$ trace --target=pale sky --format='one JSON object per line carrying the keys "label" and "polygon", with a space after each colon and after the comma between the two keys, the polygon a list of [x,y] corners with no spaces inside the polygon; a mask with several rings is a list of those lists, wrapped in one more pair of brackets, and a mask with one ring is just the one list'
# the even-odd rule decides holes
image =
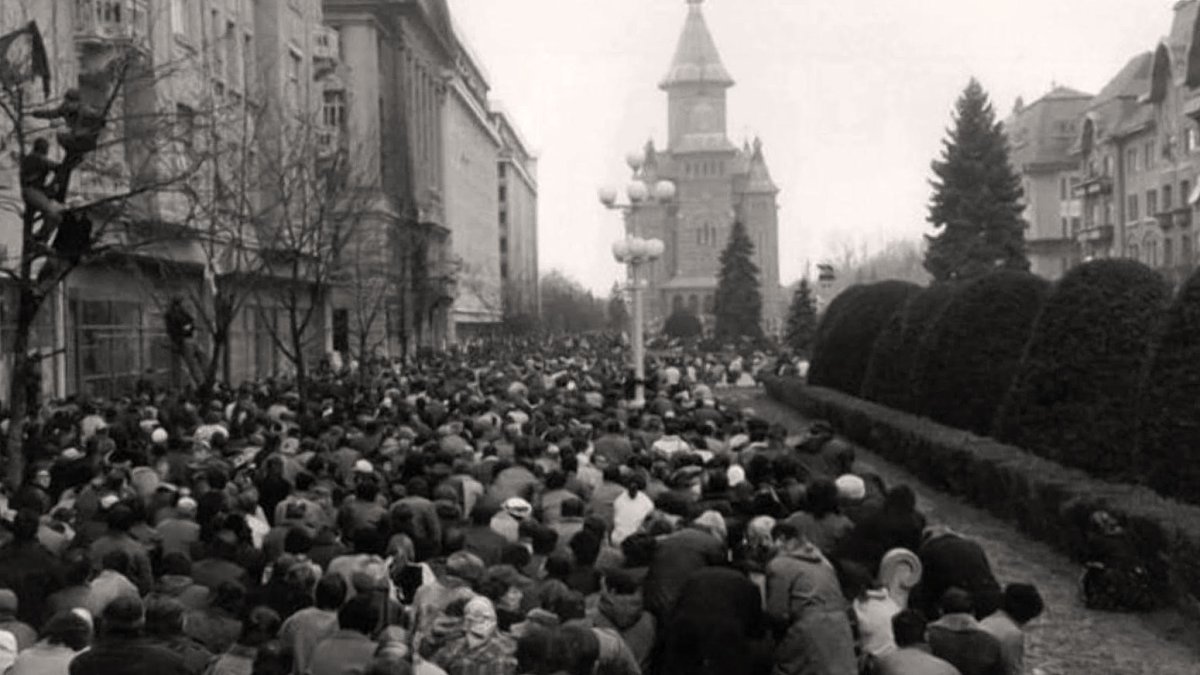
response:
{"label": "pale sky", "polygon": [[[1173,0],[706,0],[703,10],[727,68],[737,83],[729,92],[729,134],[735,143],[760,135],[779,193],[781,281],[788,284],[804,273],[806,259],[816,263],[846,242],[878,244],[897,238],[915,238],[926,230],[929,165],[938,152],[954,101],[972,75],[980,79],[1003,118],[1019,95],[1028,103],[1045,93],[1054,82],[1094,93],[1135,53],[1151,50],[1170,28]],[[621,232],[620,217],[599,206],[595,189],[603,183],[622,187],[629,179],[623,156],[652,136],[662,148],[666,130],[666,95],[656,87],[667,69],[686,16],[686,0],[448,0],[455,19],[491,79],[492,97],[504,103],[539,156],[540,272],[559,268],[596,291],[606,292],[622,274],[609,249]]]}

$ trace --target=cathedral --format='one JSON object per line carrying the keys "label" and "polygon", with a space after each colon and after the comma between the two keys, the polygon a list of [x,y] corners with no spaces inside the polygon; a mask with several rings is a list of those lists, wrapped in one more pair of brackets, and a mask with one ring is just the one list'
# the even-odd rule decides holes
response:
{"label": "cathedral", "polygon": [[676,198],[666,203],[651,203],[628,214],[628,232],[661,239],[666,245],[663,257],[647,266],[647,316],[650,326],[660,326],[672,312],[683,308],[695,313],[710,325],[722,249],[726,246],[733,223],[739,219],[745,226],[754,246],[763,297],[763,328],[769,335],[780,332],[784,314],[783,293],[779,283],[777,188],[770,176],[759,139],[738,148],[727,135],[727,92],[735,83],[723,64],[704,17],[701,0],[688,0],[688,15],[669,70],[659,86],[668,96],[668,137],[666,149],[657,149],[652,142],[647,144],[644,162],[637,177],[653,187],[661,179],[675,182]]}

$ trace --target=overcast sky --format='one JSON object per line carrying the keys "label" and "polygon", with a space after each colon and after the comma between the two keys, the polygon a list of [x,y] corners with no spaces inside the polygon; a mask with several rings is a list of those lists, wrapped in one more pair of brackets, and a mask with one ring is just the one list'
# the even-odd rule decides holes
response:
{"label": "overcast sky", "polygon": [[[761,136],[774,179],[780,186],[780,253],[782,280],[788,284],[845,242],[870,242],[873,247],[892,239],[917,237],[926,230],[929,164],[938,151],[955,99],[972,75],[979,78],[1003,117],[1018,95],[1031,103],[1055,82],[1094,93],[1135,53],[1149,50],[1169,31],[1174,0],[709,0],[703,9],[726,66],[738,84],[729,92],[730,136],[739,146],[743,137]],[[597,291],[606,291],[621,273],[608,251],[621,230],[619,216],[600,207],[595,192],[600,184],[624,185],[629,176],[622,157],[652,136],[662,148],[666,130],[666,95],[656,88],[667,68],[686,16],[686,0],[448,0],[455,20],[489,75],[494,98],[505,104],[540,157],[540,270],[561,269]]]}

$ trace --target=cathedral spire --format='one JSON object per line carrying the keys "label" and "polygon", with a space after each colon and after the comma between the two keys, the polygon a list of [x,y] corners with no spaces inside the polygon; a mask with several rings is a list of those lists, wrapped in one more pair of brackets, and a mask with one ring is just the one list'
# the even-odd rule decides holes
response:
{"label": "cathedral spire", "polygon": [[722,62],[714,41],[706,23],[702,10],[703,0],[687,0],[689,10],[687,19],[668,73],[660,83],[660,88],[665,90],[679,85],[694,84],[705,84],[731,87],[734,82]]}

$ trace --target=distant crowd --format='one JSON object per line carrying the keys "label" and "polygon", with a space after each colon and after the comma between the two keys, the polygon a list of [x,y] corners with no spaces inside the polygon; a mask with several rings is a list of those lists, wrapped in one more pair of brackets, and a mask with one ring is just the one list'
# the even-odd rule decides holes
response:
{"label": "distant crowd", "polygon": [[707,354],[665,349],[649,359],[645,406],[632,407],[634,383],[621,343],[607,336],[480,343],[406,364],[337,364],[302,383],[277,378],[206,392],[140,386],[135,395],[109,399],[80,396],[47,404],[26,426],[27,480],[0,503],[0,675],[434,675],[759,675],[1017,675],[1024,672],[1024,631],[1044,609],[1037,588],[998,581],[980,544],[925,519],[913,490],[862,470],[853,448],[820,421],[794,430],[718,396],[727,386],[753,386],[756,372],[795,372],[796,363],[752,351]]}

